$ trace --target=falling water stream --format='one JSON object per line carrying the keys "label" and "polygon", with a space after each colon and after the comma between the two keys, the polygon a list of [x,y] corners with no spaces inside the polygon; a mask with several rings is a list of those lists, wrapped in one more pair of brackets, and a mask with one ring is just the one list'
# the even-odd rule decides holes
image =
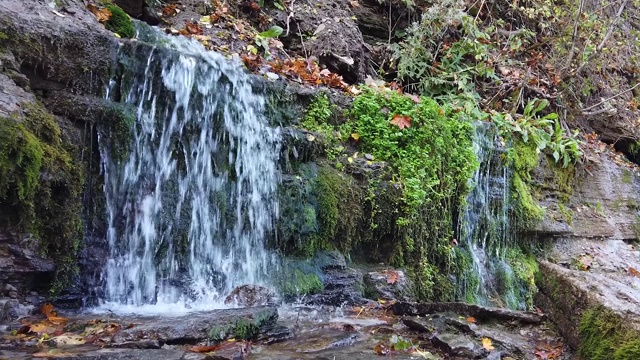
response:
{"label": "falling water stream", "polygon": [[491,123],[480,122],[475,125],[474,142],[474,149],[479,165],[471,180],[472,189],[466,200],[466,205],[461,214],[459,224],[459,233],[461,244],[469,254],[471,265],[461,286],[462,296],[466,301],[486,305],[496,305],[517,308],[525,308],[525,304],[516,296],[517,291],[507,280],[513,278],[513,272],[506,258],[506,251],[515,246],[515,238],[511,224],[510,168],[506,159],[506,150],[499,140],[495,127]]}
{"label": "falling water stream", "polygon": [[250,77],[238,63],[230,61],[219,54],[207,51],[197,42],[181,37],[170,38],[147,30],[148,40],[159,44],[153,50],[133,45],[120,50],[121,76],[117,86],[113,83],[108,95],[135,108],[132,141],[125,155],[117,159],[113,147],[128,145],[101,140],[108,224],[107,236],[111,252],[103,276],[105,282],[104,299],[107,304],[135,307],[147,306],[176,308],[176,304],[191,308],[221,307],[221,298],[236,286],[247,283],[266,284],[268,274],[277,263],[274,255],[265,249],[264,238],[272,230],[277,207],[275,196],[278,179],[277,163],[280,139],[279,129],[270,126],[264,115],[265,97],[255,90]]}

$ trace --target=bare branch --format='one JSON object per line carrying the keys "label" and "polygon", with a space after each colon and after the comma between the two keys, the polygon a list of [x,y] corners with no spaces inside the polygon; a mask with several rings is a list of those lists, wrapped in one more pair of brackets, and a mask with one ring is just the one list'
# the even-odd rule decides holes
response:
{"label": "bare branch", "polygon": [[640,86],[640,82],[630,88],[601,101],[601,102],[597,103],[582,110],[583,114],[585,114],[586,115],[588,111],[592,109],[608,102],[608,101],[620,96],[624,94],[632,91],[636,88]]}
{"label": "bare branch", "polygon": [[574,25],[572,37],[572,45],[570,50],[565,64],[564,69],[569,69],[575,52],[577,34],[578,32],[578,26],[583,10],[584,4],[584,0],[581,0],[579,6]]}
{"label": "bare branch", "polygon": [[585,66],[598,54],[602,51],[612,34],[614,30],[617,26],[628,0],[624,0],[616,14],[616,16],[608,30],[604,38],[593,53],[574,71],[571,72],[562,79],[566,80],[580,73]]}

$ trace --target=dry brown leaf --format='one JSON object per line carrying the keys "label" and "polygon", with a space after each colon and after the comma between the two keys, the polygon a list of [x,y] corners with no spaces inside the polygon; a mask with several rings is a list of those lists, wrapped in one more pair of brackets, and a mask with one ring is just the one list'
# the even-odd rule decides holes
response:
{"label": "dry brown leaf", "polygon": [[220,347],[216,345],[213,346],[194,346],[190,348],[190,351],[198,353],[205,353],[214,351],[218,349]]}
{"label": "dry brown leaf", "polygon": [[88,4],[87,7],[90,12],[97,18],[99,22],[103,23],[109,20],[112,15],[111,11],[105,8],[99,9],[96,5],[92,4]]}
{"label": "dry brown leaf", "polygon": [[399,129],[409,128],[411,124],[411,119],[409,116],[405,115],[395,114],[397,115],[394,115],[391,121],[391,124],[398,126]]}
{"label": "dry brown leaf", "polygon": [[636,277],[640,277],[640,272],[634,268],[632,267],[630,267],[629,270],[629,274]]}

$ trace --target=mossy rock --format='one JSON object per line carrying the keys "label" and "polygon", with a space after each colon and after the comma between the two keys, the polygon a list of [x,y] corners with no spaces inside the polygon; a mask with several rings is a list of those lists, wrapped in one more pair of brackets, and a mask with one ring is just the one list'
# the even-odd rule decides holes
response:
{"label": "mossy rock", "polygon": [[211,328],[208,333],[211,340],[216,341],[222,341],[233,338],[235,339],[254,340],[259,335],[262,328],[268,326],[273,325],[277,319],[277,312],[266,310],[256,313],[253,319],[245,318],[238,319],[234,323],[223,326],[219,326]]}
{"label": "mossy rock", "polygon": [[278,287],[280,292],[286,301],[291,301],[301,296],[317,294],[321,292],[324,288],[324,286],[317,274],[310,272],[305,272],[299,269],[296,269],[292,271],[287,271],[283,273],[278,281]]}
{"label": "mossy rock", "polygon": [[56,267],[56,278],[53,287],[54,292],[67,285],[77,270],[77,256],[81,246],[82,232],[82,195],[84,183],[84,170],[82,164],[77,162],[74,148],[63,144],[62,133],[54,117],[39,103],[22,104],[25,115],[23,119],[11,118],[0,118],[0,226],[13,231],[31,233],[38,242],[38,247],[42,254],[54,260]]}
{"label": "mossy rock", "polygon": [[584,313],[579,327],[580,345],[578,349],[578,353],[583,359],[598,360],[633,360],[640,359],[640,331],[633,328],[634,323],[624,318],[619,314],[601,306],[588,310]]}
{"label": "mossy rock", "polygon": [[111,12],[111,16],[105,24],[105,28],[119,35],[124,38],[133,38],[135,35],[135,29],[132,21],[130,17],[119,7],[116,5],[110,4],[105,7]]}

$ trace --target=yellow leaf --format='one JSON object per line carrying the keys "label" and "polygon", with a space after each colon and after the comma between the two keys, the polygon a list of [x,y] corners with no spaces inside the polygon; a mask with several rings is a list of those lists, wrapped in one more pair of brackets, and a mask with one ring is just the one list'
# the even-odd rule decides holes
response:
{"label": "yellow leaf", "polygon": [[487,338],[482,338],[482,346],[487,350],[494,350],[491,339]]}
{"label": "yellow leaf", "polygon": [[315,136],[314,136],[311,134],[307,134],[307,140],[311,142],[313,142],[315,140]]}
{"label": "yellow leaf", "polygon": [[354,158],[348,157],[347,160],[349,163],[353,163],[354,160],[352,159]]}
{"label": "yellow leaf", "polygon": [[358,141],[360,137],[361,136],[357,133],[352,133],[351,136],[352,139],[356,141]]}
{"label": "yellow leaf", "polygon": [[51,329],[50,327],[42,323],[38,323],[30,326],[30,331],[33,332],[38,333],[42,333],[46,332]]}

